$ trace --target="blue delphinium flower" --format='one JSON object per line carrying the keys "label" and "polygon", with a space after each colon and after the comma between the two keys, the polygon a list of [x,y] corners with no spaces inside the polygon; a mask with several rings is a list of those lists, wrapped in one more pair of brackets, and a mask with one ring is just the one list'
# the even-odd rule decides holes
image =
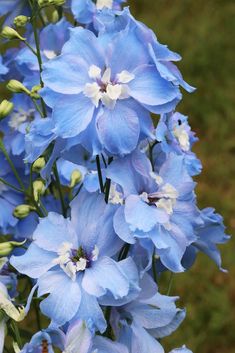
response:
{"label": "blue delphinium flower", "polygon": [[160,119],[156,129],[156,140],[161,144],[157,144],[155,154],[156,152],[156,158],[159,158],[159,153],[161,152],[165,153],[165,159],[169,153],[173,152],[179,155],[184,155],[187,168],[190,175],[196,175],[200,173],[202,168],[201,163],[196,156],[191,150],[194,143],[199,140],[195,137],[195,133],[191,131],[191,128],[188,123],[188,118],[180,113],[176,112],[177,113],[163,114]]}
{"label": "blue delphinium flower", "polygon": [[[122,262],[116,262],[111,258],[120,248],[122,244],[114,232],[112,225],[112,217],[114,208],[105,204],[103,197],[96,194],[91,195],[83,191],[73,202],[71,206],[71,221],[55,213],[49,213],[48,217],[41,220],[33,236],[33,242],[23,256],[11,257],[11,263],[18,271],[38,280],[38,295],[50,294],[40,304],[41,311],[52,319],[52,323],[60,326],[69,321],[78,317],[85,320],[91,329],[97,327],[102,333],[106,326],[102,311],[98,305],[97,298],[102,297],[107,293],[111,293],[116,299],[128,296],[129,291],[133,291],[133,285],[138,294],[138,282],[132,283],[134,271],[135,282],[137,269],[130,257]],[[130,270],[125,272],[125,267]]]}
{"label": "blue delphinium flower", "polygon": [[[43,28],[40,33],[40,48],[42,60],[44,63],[59,55],[64,44],[69,38],[69,29],[71,26],[71,24],[63,18],[60,21],[54,24],[50,24]],[[15,60],[17,67],[19,71],[24,77],[23,83],[27,86],[31,87],[39,84],[39,66],[37,58],[28,47],[23,47],[17,54]],[[29,40],[32,47],[35,47],[34,38],[33,35]]]}
{"label": "blue delphinium flower", "polygon": [[156,254],[159,255],[162,262],[167,268],[175,272],[184,271],[181,261],[187,247],[196,240],[196,235],[194,231],[194,224],[197,224],[197,219],[199,215],[195,202],[194,190],[195,184],[189,176],[185,167],[183,157],[171,154],[166,161],[160,168],[158,174],[154,173],[149,160],[143,153],[136,151],[133,154],[122,159],[118,159],[113,162],[108,169],[107,174],[111,180],[121,186],[123,193],[119,197],[121,206],[118,209],[114,217],[114,226],[117,233],[122,239],[129,243],[135,243],[135,238],[139,238],[144,244],[145,238],[151,239],[156,248]]}
{"label": "blue delphinium flower", "polygon": [[98,139],[102,145],[111,154],[126,154],[134,150],[140,140],[146,137],[153,138],[153,126],[148,112],[156,112],[158,108],[164,111],[169,111],[173,102],[179,101],[181,95],[178,86],[161,77],[144,45],[136,35],[135,28],[126,27],[124,31],[119,32],[112,36],[101,36],[97,37],[89,30],[78,28],[71,30],[71,39],[63,46],[62,55],[44,65],[43,78],[46,88],[43,95],[46,102],[52,109],[52,118],[55,124],[55,133],[64,138],[71,138],[79,135],[81,143]]}
{"label": "blue delphinium flower", "polygon": [[44,330],[40,331],[33,335],[33,336],[29,343],[26,343],[20,352],[21,353],[42,353],[40,352],[54,353],[54,351],[53,346],[58,348],[62,351],[64,347],[64,343],[65,337],[64,332],[60,330],[46,329],[48,330]]}
{"label": "blue delphinium flower", "polygon": [[228,242],[230,238],[225,232],[225,227],[223,223],[223,217],[215,212],[214,208],[204,208],[200,214],[201,222],[196,229],[197,238],[195,242],[189,247],[188,251],[185,255],[185,260],[186,267],[190,267],[194,262],[197,252],[200,251],[204,253],[208,256],[214,261],[221,271],[226,272],[222,267],[221,255],[217,245],[224,244]]}
{"label": "blue delphinium flower", "polygon": [[147,353],[164,352],[164,351],[161,345],[156,339],[158,339],[169,335],[178,328],[185,316],[185,311],[176,308],[175,301],[179,298],[175,297],[169,297],[162,295],[157,292],[157,286],[147,273],[143,278],[140,285],[142,289],[137,299],[123,306],[112,309],[111,318],[111,325],[117,340],[125,344],[128,348],[130,353]]}
{"label": "blue delphinium flower", "polygon": [[96,1],[88,0],[72,0],[71,9],[74,16],[77,21],[83,24],[89,24],[95,21],[95,17],[99,14],[100,11],[109,10],[120,10],[121,8],[121,4],[125,2],[127,0],[94,0]]}

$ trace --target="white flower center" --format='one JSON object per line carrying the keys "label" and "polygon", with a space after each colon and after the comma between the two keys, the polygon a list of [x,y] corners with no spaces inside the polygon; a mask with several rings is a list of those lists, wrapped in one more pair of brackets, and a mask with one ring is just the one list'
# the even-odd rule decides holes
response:
{"label": "white flower center", "polygon": [[102,76],[102,71],[98,66],[92,65],[89,69],[88,73],[90,78],[94,81],[91,83],[87,83],[83,91],[84,95],[91,99],[91,100],[96,107],[98,107],[100,101],[107,107],[111,109],[115,108],[116,101],[119,99],[125,99],[129,97],[128,88],[127,84],[135,78],[135,75],[130,73],[125,70],[118,74],[116,76],[112,81],[111,78],[111,69],[107,67]]}
{"label": "white flower center", "polygon": [[173,131],[174,136],[176,137],[183,151],[185,151],[185,152],[190,150],[190,143],[189,136],[183,125],[179,125],[181,126],[176,126]]}
{"label": "white flower center", "polygon": [[8,123],[9,127],[10,127],[14,130],[16,130],[20,128],[21,124],[27,121],[34,112],[34,111],[35,110],[31,109],[27,112],[21,109],[18,110],[20,111],[14,112],[12,113],[10,119]]}
{"label": "white flower center", "polygon": [[96,4],[96,8],[99,10],[103,10],[101,9],[106,8],[112,9],[113,4],[113,0],[97,0]]}
{"label": "white flower center", "polygon": [[50,60],[56,57],[57,55],[55,51],[51,50],[43,50],[43,52],[46,58]]}
{"label": "white flower center", "polygon": [[111,184],[111,186],[109,196],[109,203],[114,204],[123,204],[124,200],[123,199],[122,193],[117,191],[116,186],[115,184]]}
{"label": "white flower center", "polygon": [[58,251],[58,257],[53,260],[53,263],[59,265],[68,276],[74,281],[76,280],[76,276],[77,272],[84,271],[87,267],[90,262],[92,262],[97,261],[99,254],[99,250],[97,246],[95,246],[90,256],[87,256],[81,248],[77,250],[73,250],[73,245],[70,243],[66,242],[61,245]]}
{"label": "white flower center", "polygon": [[141,199],[145,202],[151,205],[155,205],[156,207],[164,209],[169,216],[173,213],[173,209],[175,205],[176,201],[178,197],[178,193],[177,191],[171,184],[167,183],[163,185],[162,184],[163,182],[161,177],[160,182],[161,186],[157,192],[150,194],[146,193],[148,192],[143,192],[140,196]]}

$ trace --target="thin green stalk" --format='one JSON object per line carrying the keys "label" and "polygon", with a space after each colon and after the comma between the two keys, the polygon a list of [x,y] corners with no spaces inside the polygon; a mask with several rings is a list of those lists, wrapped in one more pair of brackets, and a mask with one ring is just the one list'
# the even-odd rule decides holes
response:
{"label": "thin green stalk", "polygon": [[66,218],[67,214],[67,211],[66,206],[64,200],[63,194],[60,181],[59,175],[56,163],[54,165],[53,171],[54,169],[54,174],[57,187],[59,194],[61,205],[62,212],[64,217]]}
{"label": "thin green stalk", "polygon": [[155,250],[154,251],[152,259],[152,262],[153,276],[155,282],[157,285],[157,274],[156,265]]}
{"label": "thin green stalk", "polygon": [[40,317],[39,310],[38,302],[34,301],[33,302],[35,311],[36,319],[37,323],[38,331],[41,331],[42,328],[41,323]]}
{"label": "thin green stalk", "polygon": [[25,187],[15,167],[9,156],[7,151],[3,143],[2,139],[0,139],[0,148],[8,162],[21,188],[25,193]]}
{"label": "thin green stalk", "polygon": [[[36,48],[36,53],[38,61],[39,68],[40,74],[40,83],[43,88],[44,85],[41,74],[42,72],[42,60],[40,48],[40,43],[38,34],[37,29],[37,25],[35,20],[34,13],[31,19],[31,22],[33,29],[34,36]],[[44,102],[42,98],[41,99],[41,103],[42,107],[43,117],[45,117],[47,116],[46,107]],[[32,4],[33,3],[29,0],[29,3],[31,7],[32,13],[34,10]]]}
{"label": "thin green stalk", "polygon": [[32,101],[37,111],[38,111],[42,118],[44,118],[44,115],[40,108],[34,99],[32,99]]}
{"label": "thin green stalk", "polygon": [[119,254],[118,261],[125,260],[123,259],[127,258],[128,253],[130,249],[131,244],[125,244],[121,250]]}
{"label": "thin green stalk", "polygon": [[30,49],[35,56],[37,56],[37,53],[34,49],[27,41],[23,41],[26,46]]}
{"label": "thin green stalk", "polygon": [[104,192],[104,188],[102,174],[101,168],[99,155],[97,155],[96,158],[96,162],[98,174],[100,189],[103,194]]}
{"label": "thin green stalk", "polygon": [[16,341],[20,349],[21,347],[22,349],[22,342],[19,330],[17,324],[16,325],[15,321],[12,320],[11,323],[11,327],[15,335]]}
{"label": "thin green stalk", "polygon": [[70,200],[71,203],[74,199],[80,192],[83,186],[83,183],[82,183],[75,194],[74,194]]}
{"label": "thin green stalk", "polygon": [[3,179],[1,178],[0,177],[0,182],[8,186],[16,191],[23,193],[24,193],[24,190],[21,189],[16,187],[10,183],[9,183]]}
{"label": "thin green stalk", "polygon": [[169,296],[172,288],[173,280],[173,275],[174,275],[172,271],[170,274],[170,277],[167,291],[166,295]]}

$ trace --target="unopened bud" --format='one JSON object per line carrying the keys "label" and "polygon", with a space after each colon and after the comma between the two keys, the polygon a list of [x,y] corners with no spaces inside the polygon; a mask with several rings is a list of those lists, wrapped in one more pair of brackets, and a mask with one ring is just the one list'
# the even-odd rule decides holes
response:
{"label": "unopened bud", "polygon": [[60,17],[59,18],[59,14],[56,8],[52,13],[51,15],[51,19],[52,23],[54,23],[58,22]]}
{"label": "unopened bud", "polygon": [[10,102],[7,100],[3,100],[0,105],[0,119],[1,119],[7,116],[12,110],[14,106],[12,102]]}
{"label": "unopened bud", "polygon": [[43,7],[50,6],[51,5],[51,1],[49,0],[38,0],[38,3],[39,7]]}
{"label": "unopened bud", "polygon": [[21,15],[16,17],[15,17],[14,21],[14,25],[17,27],[24,27],[27,23],[29,19],[27,16]]}
{"label": "unopened bud", "polygon": [[12,241],[0,243],[0,255],[1,257],[8,256],[12,251],[15,247],[19,247],[25,244],[26,240],[22,242],[16,242]]}
{"label": "unopened bud", "polygon": [[11,40],[12,39],[19,39],[23,41],[27,40],[25,39],[27,38],[24,38],[14,29],[8,26],[5,26],[2,31],[1,34],[4,38]]}
{"label": "unopened bud", "polygon": [[32,168],[33,172],[39,173],[45,166],[46,164],[44,157],[39,157],[33,164]]}
{"label": "unopened bud", "polygon": [[40,198],[40,196],[44,194],[46,189],[44,184],[43,181],[39,180],[37,180],[33,182],[33,192],[35,201],[38,202]]}
{"label": "unopened bud", "polygon": [[18,206],[14,209],[13,213],[14,217],[21,219],[23,219],[27,217],[30,213],[30,212],[35,210],[36,209],[32,206],[25,204],[23,204]]}
{"label": "unopened bud", "polygon": [[82,178],[82,173],[78,170],[74,170],[71,175],[70,182],[70,188],[72,188],[81,182]]}
{"label": "unopened bud", "polygon": [[11,92],[16,93],[28,93],[26,94],[30,95],[30,91],[19,81],[15,80],[10,80],[7,85],[7,87]]}
{"label": "unopened bud", "polygon": [[36,99],[40,99],[40,94],[39,96],[38,91],[42,88],[41,85],[37,85],[33,87],[30,94],[31,98]]}

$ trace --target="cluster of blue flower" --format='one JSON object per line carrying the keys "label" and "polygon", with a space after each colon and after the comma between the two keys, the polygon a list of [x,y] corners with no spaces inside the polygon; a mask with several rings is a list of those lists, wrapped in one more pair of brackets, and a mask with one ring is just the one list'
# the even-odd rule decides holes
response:
{"label": "cluster of blue flower", "polygon": [[[192,266],[199,251],[205,252],[222,270],[220,253],[217,246],[228,241],[222,218],[211,208],[200,210],[197,205],[193,177],[201,172],[201,164],[191,149],[197,140],[188,123],[188,118],[174,110],[182,97],[181,87],[191,93],[195,89],[184,81],[174,62],[181,59],[179,55],[169,50],[167,46],[160,44],[152,31],[132,16],[128,7],[122,8],[124,0],[27,0],[2,0],[0,7],[0,15],[4,16],[5,26],[1,34],[5,41],[16,39],[11,47],[0,58],[0,79],[7,82],[7,88],[13,93],[11,101],[3,100],[0,104],[0,160],[0,231],[3,236],[0,245],[1,264],[0,281],[0,353],[4,348],[5,326],[9,324],[11,337],[16,353],[52,353],[55,346],[65,353],[164,353],[159,340],[176,330],[185,317],[185,310],[177,308],[175,303],[178,298],[159,294],[157,285],[164,271],[183,272]],[[50,318],[49,328],[39,328],[28,343],[22,342],[16,322],[23,320],[29,312],[31,301],[36,301],[37,315]],[[20,284],[24,279],[30,283],[30,290],[24,292]],[[170,353],[191,353],[184,345]]]}

